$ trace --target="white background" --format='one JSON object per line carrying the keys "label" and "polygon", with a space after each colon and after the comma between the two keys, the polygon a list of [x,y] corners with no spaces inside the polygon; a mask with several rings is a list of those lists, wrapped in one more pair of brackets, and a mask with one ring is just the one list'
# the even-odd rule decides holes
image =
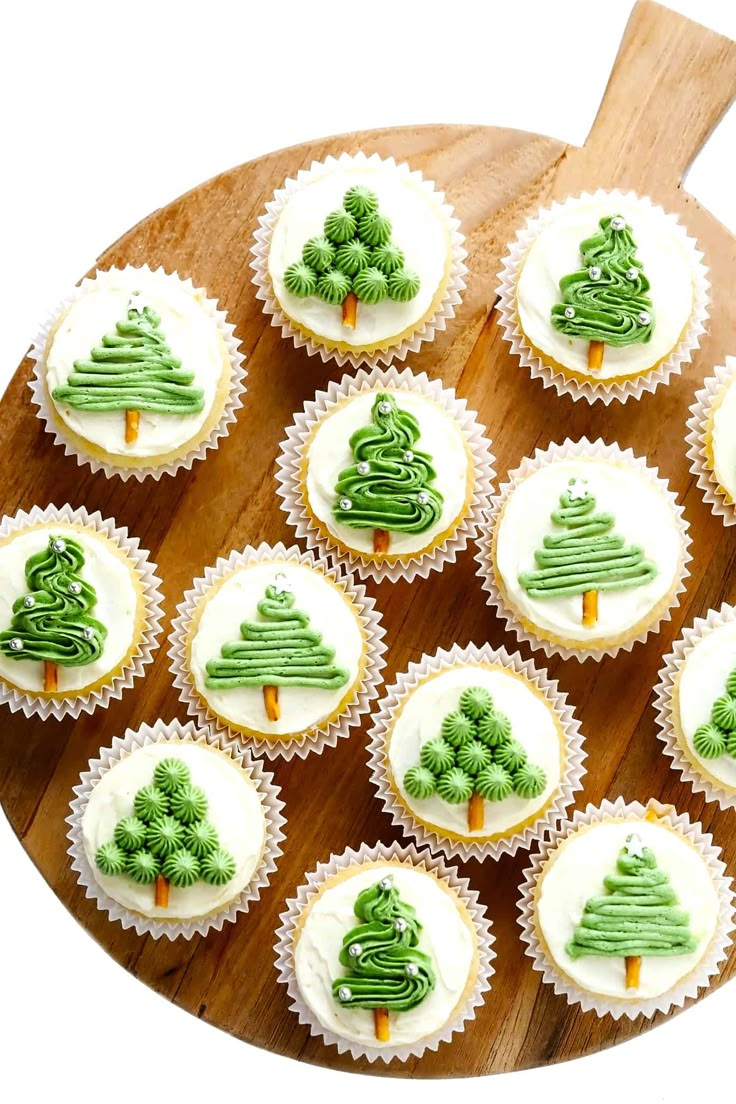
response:
{"label": "white background", "polygon": [[[366,127],[429,122],[487,123],[524,128],[581,144],[592,122],[630,9],[631,0],[509,0],[505,3],[421,0],[204,3],[108,0],[94,3],[25,1],[5,7],[0,42],[0,102],[2,106],[0,392],[24,354],[40,320],[106,246],[147,213],[217,172],[270,150],[315,137]],[[575,1100],[592,1093],[597,1104],[623,1100],[661,1102],[716,1093],[733,1100],[733,1024],[736,1018],[736,984],[719,991],[683,1016],[626,1045],[575,1063],[471,1084],[374,1082],[371,1078],[329,1073],[259,1052],[199,1022],[155,995],[114,964],[66,913],[26,857],[0,812],[0,1098],[12,1104],[40,1101],[231,1100],[251,1099],[258,1086],[280,1096],[343,1094],[354,1102],[380,1094],[407,1102],[493,1094],[496,1100]],[[736,117],[732,109],[688,176],[687,187],[731,229],[736,230],[732,153],[736,145]],[[678,0],[670,6],[736,38],[734,0]],[[264,969],[270,968],[271,948],[263,947]]]}

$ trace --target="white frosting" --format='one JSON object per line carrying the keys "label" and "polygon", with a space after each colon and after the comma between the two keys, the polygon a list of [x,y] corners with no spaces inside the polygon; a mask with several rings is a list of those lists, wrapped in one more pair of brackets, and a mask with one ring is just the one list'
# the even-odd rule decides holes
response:
{"label": "white frosting", "polygon": [[[63,694],[90,686],[103,678],[120,664],[129,652],[136,629],[137,593],[131,578],[131,566],[106,538],[91,531],[78,529],[62,523],[20,531],[8,543],[0,545],[0,578],[4,581],[0,593],[0,630],[10,630],[13,602],[29,592],[24,570],[28,557],[45,549],[51,535],[69,535],[83,547],[85,562],[81,575],[95,589],[97,600],[90,614],[107,628],[107,636],[100,657],[90,664],[78,667],[58,666],[58,690]],[[32,692],[42,691],[44,683],[44,663],[30,660],[15,660],[0,652],[0,676],[21,689]]]}
{"label": "white frosting", "polygon": [[[335,586],[320,572],[306,565],[276,562],[254,564],[237,571],[226,579],[205,603],[191,647],[191,669],[197,691],[218,716],[240,727],[270,735],[294,735],[308,730],[332,714],[350,691],[358,676],[363,650],[363,637],[357,613],[342,590]],[[311,628],[322,634],[324,645],[335,649],[334,664],[348,671],[348,681],[337,689],[279,687],[280,721],[267,719],[261,686],[216,690],[205,687],[207,661],[219,658],[223,643],[241,640],[240,626],[246,620],[263,621],[257,607],[279,572],[287,577],[295,597],[294,607],[308,614]]]}
{"label": "white frosting", "polygon": [[[439,1030],[451,1019],[469,982],[476,951],[474,935],[461,915],[455,894],[444,891],[433,875],[399,863],[387,863],[362,869],[356,866],[356,873],[321,891],[304,920],[294,952],[295,973],[302,997],[322,1025],[341,1037],[373,1047],[395,1046],[414,1042]],[[386,875],[391,875],[403,900],[415,908],[422,927],[418,949],[431,956],[436,974],[436,986],[416,1008],[399,1013],[389,1012],[390,1042],[382,1043],[375,1039],[372,1010],[343,1008],[332,996],[332,981],[345,975],[345,968],[338,962],[344,936],[360,922],[354,912],[355,901],[361,891],[374,885]]]}
{"label": "white frosting", "polygon": [[[262,855],[265,838],[265,815],[256,786],[243,769],[223,753],[204,744],[170,740],[146,745],[120,761],[103,775],[92,791],[82,821],[83,841],[86,855],[97,881],[105,892],[124,907],[153,918],[183,920],[207,915],[235,899],[250,882]],[[159,760],[173,756],[181,759],[190,767],[193,783],[204,791],[208,801],[207,818],[217,830],[220,845],[230,852],[236,864],[235,876],[222,887],[199,881],[185,889],[170,885],[168,909],[154,906],[154,884],[141,885],[126,876],[107,877],[97,869],[94,859],[100,845],[112,840],[115,826],[122,818],[133,815],[133,803],[136,791],[152,782],[154,769]]]}
{"label": "white frosting", "polygon": [[53,336],[46,358],[46,374],[49,396],[58,387],[66,383],[76,360],[87,360],[106,334],[116,332],[116,323],[126,319],[132,291],[140,291],[142,298],[161,318],[160,328],[173,355],[180,360],[182,369],[194,372],[193,386],[204,390],[204,407],[199,413],[179,415],[141,411],[137,442],[130,444],[125,443],[125,411],[97,412],[79,410],[66,404],[54,404],[62,420],[76,433],[109,453],[133,457],[146,457],[165,454],[180,447],[197,435],[207,420],[223,373],[224,347],[215,321],[207,315],[197,298],[177,277],[141,271],[100,273],[88,289],[71,305]]}
{"label": "white frosting", "polygon": [[[431,400],[417,393],[399,391],[394,393],[398,406],[414,415],[419,423],[420,437],[414,448],[430,454],[436,475],[432,486],[443,495],[443,506],[437,522],[423,533],[390,533],[389,554],[409,554],[427,548],[437,535],[447,530],[463,511],[467,491],[468,455],[465,439],[460,428],[451,416]],[[354,431],[371,423],[371,413],[377,391],[368,391],[352,397],[319,421],[310,440],[306,478],[307,498],[312,512],[341,544],[360,552],[373,553],[373,530],[352,528],[335,520],[332,510],[336,500],[334,488],[340,473],[356,463],[348,442]]]}
{"label": "white frosting", "polygon": [[680,673],[678,684],[679,715],[680,727],[687,746],[688,757],[730,790],[736,791],[736,758],[726,753],[715,759],[706,759],[698,755],[693,744],[693,736],[698,727],[710,721],[713,702],[726,693],[726,680],[736,667],[736,622],[728,622],[715,628],[699,641],[688,655]]}
{"label": "white frosting", "polygon": [[[672,506],[658,486],[635,470],[608,460],[579,458],[552,462],[523,479],[511,493],[500,518],[496,546],[496,566],[514,610],[535,626],[564,639],[591,643],[625,633],[644,619],[669,592],[679,573],[681,542]],[[657,574],[645,584],[598,593],[598,623],[590,628],[582,625],[582,595],[538,599],[530,597],[519,582],[519,573],[538,569],[533,554],[543,547],[544,536],[561,531],[551,520],[550,514],[559,507],[559,498],[572,478],[587,480],[589,492],[596,497],[595,513],[611,513],[615,520],[612,531],[624,537],[627,545],[638,545],[657,568]]]}
{"label": "white frosting", "polygon": [[[554,712],[525,680],[502,668],[463,665],[445,671],[424,681],[408,696],[392,728],[388,752],[388,757],[395,784],[404,802],[421,821],[444,828],[466,838],[485,837],[503,832],[527,819],[544,806],[559,783],[561,764],[560,740]],[[526,801],[514,793],[502,801],[484,801],[484,829],[471,833],[468,828],[468,803],[453,805],[442,800],[437,794],[422,800],[411,798],[402,783],[408,769],[419,762],[420,749],[427,741],[439,736],[443,718],[451,711],[458,709],[461,691],[470,686],[482,686],[491,694],[496,710],[505,714],[511,722],[512,736],[526,749],[530,762],[544,768],[548,784],[538,797]]]}
{"label": "white frosting", "polygon": [[[658,996],[669,990],[697,964],[715,933],[719,906],[718,898],[708,867],[695,848],[676,832],[659,824],[642,820],[617,821],[600,823],[570,836],[548,863],[541,876],[537,909],[538,925],[552,957],[565,974],[585,990],[607,996],[640,1000]],[[635,993],[625,987],[625,964],[623,958],[590,955],[572,958],[565,949],[582,917],[586,902],[590,897],[605,894],[604,877],[615,872],[617,860],[628,836],[634,831],[654,853],[659,868],[668,875],[681,907],[688,913],[690,932],[698,940],[696,950],[690,954],[643,957],[641,965],[640,984]]]}
{"label": "white frosting", "polygon": [[736,425],[736,377],[732,377],[725,385],[725,390],[713,417],[712,444],[715,476],[719,485],[726,491],[733,501],[736,501],[736,433],[734,429]]}
{"label": "white frosting", "polygon": [[[691,315],[694,300],[692,259],[683,242],[662,210],[631,196],[622,198],[570,201],[540,233],[530,246],[518,279],[517,304],[522,330],[535,348],[573,371],[599,379],[635,375],[649,370],[676,347]],[[619,348],[606,345],[601,369],[590,373],[587,362],[589,342],[566,336],[552,326],[550,318],[552,307],[561,301],[560,278],[582,269],[581,242],[597,233],[602,216],[621,214],[632,228],[638,258],[650,283],[649,297],[653,304],[655,323],[651,341]]]}
{"label": "white frosting", "polygon": [[[269,272],[277,299],[290,318],[322,338],[356,347],[371,346],[398,335],[420,322],[428,312],[445,274],[449,248],[448,227],[437,198],[394,169],[377,166],[324,169],[310,174],[308,182],[289,197],[274,227],[268,260]],[[310,238],[322,235],[325,218],[332,211],[341,207],[345,192],[354,185],[366,185],[378,195],[380,212],[392,222],[392,241],[405,253],[405,268],[415,271],[421,280],[417,296],[407,302],[397,302],[387,299],[379,304],[358,303],[356,327],[343,327],[340,307],[326,303],[316,295],[303,298],[292,295],[284,286],[283,275],[289,265],[301,259],[303,246]]]}

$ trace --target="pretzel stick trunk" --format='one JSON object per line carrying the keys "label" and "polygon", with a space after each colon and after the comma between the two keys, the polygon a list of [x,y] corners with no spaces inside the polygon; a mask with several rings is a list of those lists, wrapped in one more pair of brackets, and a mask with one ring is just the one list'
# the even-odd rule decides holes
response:
{"label": "pretzel stick trunk", "polygon": [[169,888],[170,884],[168,879],[164,875],[160,874],[156,876],[155,885],[155,906],[164,909],[168,908],[169,902]]}
{"label": "pretzel stick trunk", "polygon": [[584,626],[591,627],[596,624],[598,617],[598,591],[588,591],[583,593],[582,610],[582,622]]}
{"label": "pretzel stick trunk", "polygon": [[126,444],[132,444],[136,442],[138,438],[140,416],[140,412],[136,410],[125,410],[125,440]]}
{"label": "pretzel stick trunk", "polygon": [[376,529],[373,533],[373,548],[375,553],[386,553],[389,548],[389,532],[381,529]]}
{"label": "pretzel stick trunk", "polygon": [[470,832],[482,831],[484,824],[484,801],[480,794],[473,792],[470,798],[468,806],[468,827]]}
{"label": "pretzel stick trunk", "polygon": [[56,692],[58,689],[58,665],[51,661],[44,661],[44,691],[48,693]]}
{"label": "pretzel stick trunk", "polygon": [[268,719],[273,722],[280,720],[280,712],[278,692],[278,686],[266,685],[262,689],[265,708]]}
{"label": "pretzel stick trunk", "polygon": [[604,354],[604,343],[601,341],[591,341],[589,345],[588,358],[588,368],[592,371],[598,371],[602,367]]}
{"label": "pretzel stick trunk", "polygon": [[381,1042],[387,1042],[390,1040],[388,1008],[378,1008],[374,1010],[374,1030],[375,1038]]}
{"label": "pretzel stick trunk", "polygon": [[342,321],[343,325],[354,329],[357,321],[357,312],[358,300],[356,296],[353,292],[349,292],[343,301],[342,306]]}

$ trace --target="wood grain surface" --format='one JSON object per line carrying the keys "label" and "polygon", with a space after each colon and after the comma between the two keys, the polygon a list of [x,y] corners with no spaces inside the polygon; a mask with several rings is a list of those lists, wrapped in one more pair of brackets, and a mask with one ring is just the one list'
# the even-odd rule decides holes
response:
{"label": "wood grain surface", "polygon": [[[148,217],[100,256],[99,266],[150,263],[189,276],[227,309],[248,355],[248,394],[235,427],[216,453],[175,478],[141,484],[91,474],[53,445],[29,403],[30,360],[22,362],[0,407],[4,462],[0,491],[2,512],[65,501],[113,516],[141,539],[161,568],[167,627],[184,590],[217,556],[261,540],[294,542],[275,497],[274,464],[285,427],[307,399],[343,372],[290,346],[264,319],[250,279],[248,248],[262,206],[287,175],[330,153],[365,151],[407,160],[446,192],[467,234],[470,273],[463,303],[449,329],[409,362],[467,398],[492,436],[499,479],[537,446],[584,434],[631,447],[671,480],[691,525],[694,558],[685,599],[661,632],[631,652],[599,664],[554,660],[546,665],[576,706],[590,753],[582,803],[609,797],[672,802],[713,832],[736,876],[736,816],[696,797],[670,768],[656,737],[651,695],[662,659],[684,624],[735,595],[734,535],[705,506],[688,469],[683,438],[688,407],[701,380],[736,347],[736,249],[733,237],[681,187],[682,176],[736,91],[736,45],[652,3],[643,2],[632,13],[598,116],[584,149],[521,132],[476,126],[411,127],[345,135],[282,151],[225,172]],[[106,711],[73,720],[43,722],[4,712],[0,726],[0,794],[6,814],[32,860],[73,915],[127,970],[178,1005],[247,1041],[289,1056],[336,1068],[368,1070],[315,1041],[287,1009],[287,993],[276,983],[272,947],[281,906],[316,862],[351,845],[397,838],[369,783],[363,730],[324,754],[275,766],[288,814],[285,854],[270,887],[247,917],[204,939],[154,942],[110,923],[81,892],[69,867],[64,821],[73,786],[92,755],[128,726],[185,715],[170,678],[164,646],[146,677]],[[711,324],[693,365],[655,394],[607,408],[557,397],[518,367],[501,338],[493,310],[499,258],[525,216],[554,198],[601,186],[637,189],[678,214],[703,248],[713,283]],[[525,855],[493,862],[460,864],[492,916],[498,954],[493,989],[465,1034],[417,1062],[390,1065],[389,1073],[402,1076],[457,1076],[523,1068],[589,1053],[649,1029],[650,1022],[616,1023],[569,1007],[533,972],[518,937],[516,901]],[[455,564],[424,582],[368,585],[383,613],[388,645],[387,681],[425,651],[473,641],[518,646],[486,606],[470,548]],[[734,947],[716,985],[736,973]]]}

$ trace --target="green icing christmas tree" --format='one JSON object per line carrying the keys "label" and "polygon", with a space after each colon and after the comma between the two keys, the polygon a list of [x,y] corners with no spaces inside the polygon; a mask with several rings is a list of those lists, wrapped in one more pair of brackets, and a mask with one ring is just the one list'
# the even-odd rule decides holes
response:
{"label": "green icing christmas tree", "polygon": [[236,874],[235,860],[229,852],[220,846],[216,829],[206,818],[208,805],[204,792],[192,783],[189,768],[183,760],[172,756],[159,761],[154,769],[152,783],[142,787],[135,794],[132,814],[120,820],[115,827],[112,840],[99,846],[95,858],[96,867],[107,877],[126,876],[141,884],[155,884],[155,906],[168,908],[169,885],[185,888],[201,881],[217,886],[226,885]]}
{"label": "green icing christmas tree", "polygon": [[651,338],[655,322],[652,302],[647,294],[650,286],[637,255],[631,229],[620,215],[601,218],[598,233],[582,242],[580,247],[584,268],[560,279],[561,302],[552,307],[551,319],[553,326],[563,334],[588,341],[590,345],[588,364],[593,371],[602,366],[605,345],[621,348],[636,343],[647,343]]}
{"label": "green icing christmas tree", "polygon": [[543,548],[534,552],[538,570],[520,573],[519,582],[532,598],[540,599],[583,595],[582,624],[589,626],[596,624],[598,613],[597,592],[644,585],[657,575],[656,566],[645,558],[644,551],[638,546],[627,546],[623,537],[612,531],[616,520],[610,513],[595,514],[596,501],[583,480],[572,479],[560,498],[560,507],[551,514],[551,521],[563,531],[543,537]]}
{"label": "green icing christmas tree", "polygon": [[333,690],[346,684],[349,677],[348,671],[333,664],[334,649],[322,644],[322,634],[310,627],[310,617],[304,612],[294,608],[294,598],[288,578],[279,573],[256,608],[264,621],[245,621],[240,628],[242,639],[223,644],[220,658],[207,661],[205,686],[211,689],[220,690],[241,687],[262,687],[267,716],[272,722],[280,719],[278,687],[304,687]]}
{"label": "green icing christmas tree", "polygon": [[358,301],[373,305],[388,299],[403,302],[413,299],[419,291],[420,282],[417,274],[405,267],[403,251],[391,241],[392,228],[390,220],[380,212],[377,195],[365,186],[356,185],[345,191],[342,207],[329,213],[325,220],[323,234],[309,240],[304,246],[301,259],[289,265],[284,274],[284,283],[289,293],[302,298],[317,295],[328,303],[342,306],[343,325],[355,328]]}
{"label": "green icing christmas tree", "polygon": [[197,413],[204,408],[204,391],[193,386],[194,372],[182,369],[180,360],[173,356],[160,327],[161,318],[150,306],[145,305],[141,294],[134,291],[125,319],[117,323],[115,332],[104,335],[100,345],[92,349],[89,360],[76,361],[65,385],[55,388],[51,394],[55,402],[90,412],[126,411],[126,443],[134,443],[137,438],[140,411],[179,415]]}
{"label": "green icing christmas tree", "polygon": [[373,529],[373,551],[383,553],[389,550],[389,532],[418,534],[424,532],[437,522],[442,512],[443,496],[432,484],[436,476],[430,455],[415,448],[421,431],[414,415],[398,407],[393,393],[378,393],[373,404],[371,424],[360,428],[353,433],[349,443],[355,459],[354,465],[340,473],[335,488],[336,502],[333,508],[333,516],[337,522],[356,528]]}
{"label": "green icing christmas tree", "polygon": [[616,872],[604,878],[605,895],[591,897],[586,903],[581,920],[566,948],[572,958],[592,955],[625,958],[626,988],[638,989],[642,957],[689,954],[696,949],[697,943],[690,930],[688,914],[678,907],[678,900],[667,875],[659,869],[654,854],[636,834],[630,834],[618,858]]}
{"label": "green icing christmas tree", "polygon": [[482,832],[484,819],[484,800],[500,802],[514,793],[525,799],[532,799],[542,793],[547,783],[546,774],[542,768],[530,762],[522,745],[512,737],[511,725],[507,716],[495,710],[491,696],[483,687],[469,687],[462,691],[458,709],[446,715],[442,723],[440,736],[426,742],[420,749],[420,761],[404,774],[403,784],[410,797],[421,800],[436,794],[449,804],[468,803],[468,826],[470,832]]}
{"label": "green icing christmas tree", "polygon": [[105,626],[90,614],[98,600],[95,590],[82,576],[85,560],[82,544],[68,536],[51,535],[44,550],[29,556],[25,566],[28,593],[14,600],[10,629],[0,632],[0,652],[15,660],[27,660],[44,663],[44,691],[50,693],[58,690],[58,667],[76,667],[88,665],[100,657],[107,634]]}
{"label": "green icing christmas tree", "polygon": [[698,727],[693,736],[693,745],[697,754],[706,759],[714,759],[726,753],[736,759],[736,669],[728,676],[724,694],[715,700],[712,708],[710,721]]}
{"label": "green icing christmas tree", "polygon": [[354,911],[361,924],[349,931],[344,938],[338,961],[348,970],[344,976],[333,981],[333,997],[342,1007],[374,1010],[375,1036],[380,1042],[388,1042],[390,1037],[388,1012],[406,1012],[418,1006],[435,987],[436,979],[431,957],[418,949],[421,927],[413,907],[402,900],[391,875],[387,875],[374,885],[362,891],[355,900]]}

